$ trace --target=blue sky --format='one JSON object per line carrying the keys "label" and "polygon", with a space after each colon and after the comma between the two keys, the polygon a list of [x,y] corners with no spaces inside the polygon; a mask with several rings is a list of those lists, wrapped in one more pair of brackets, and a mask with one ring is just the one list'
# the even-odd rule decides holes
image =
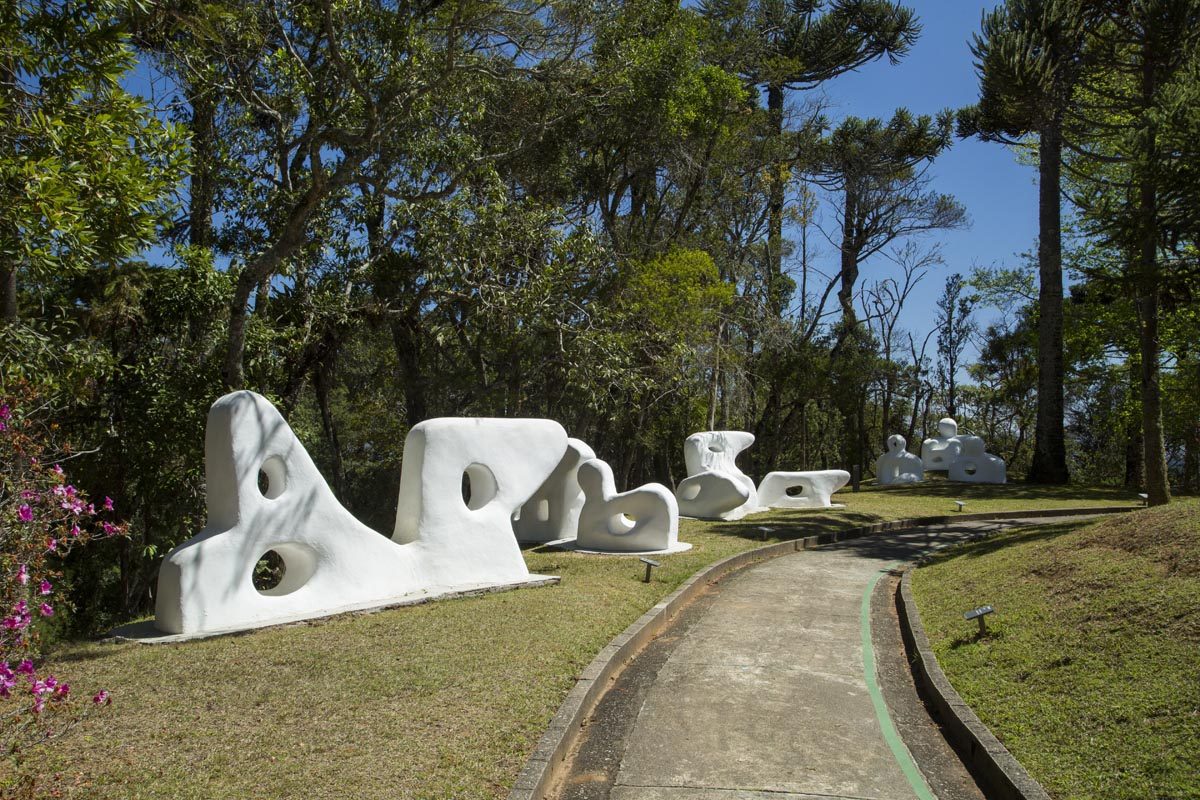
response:
{"label": "blue sky", "polygon": [[[1037,192],[1035,168],[1017,163],[1014,153],[1001,145],[966,139],[958,142],[935,162],[931,171],[935,190],[953,195],[965,206],[972,222],[968,230],[930,233],[928,241],[942,241],[945,265],[930,273],[902,317],[904,327],[922,335],[932,327],[935,299],[947,276],[954,272],[968,273],[973,266],[1015,266],[1020,253],[1035,249],[1037,229]],[[942,109],[960,107],[977,101],[978,87],[969,46],[972,34],[979,30],[981,13],[998,5],[998,0],[903,0],[916,11],[924,30],[910,54],[896,66],[883,61],[833,80],[824,86],[831,122],[849,116],[889,118],[896,107],[906,107],[915,114],[933,114]],[[878,256],[863,265],[861,281],[869,282],[886,274],[891,264]],[[832,267],[837,254],[826,244],[824,256]],[[978,317],[984,321],[994,314],[982,309]]]}

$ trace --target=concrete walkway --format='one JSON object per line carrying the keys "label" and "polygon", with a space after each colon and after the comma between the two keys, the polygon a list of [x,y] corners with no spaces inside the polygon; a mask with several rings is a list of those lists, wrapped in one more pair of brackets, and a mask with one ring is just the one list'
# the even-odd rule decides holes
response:
{"label": "concrete walkway", "polygon": [[[637,694],[613,700],[628,719],[615,719],[606,732],[602,709],[589,740],[607,740],[600,756],[581,751],[582,761],[612,762],[607,768],[584,763],[568,781],[563,797],[606,797],[617,800],[823,800],[831,798],[921,800],[935,797],[895,729],[875,675],[869,608],[872,590],[889,567],[946,542],[1015,523],[984,522],[945,526],[901,534],[863,538],[774,559],[722,582],[714,596],[653,654]],[[641,656],[629,667],[635,685]]]}

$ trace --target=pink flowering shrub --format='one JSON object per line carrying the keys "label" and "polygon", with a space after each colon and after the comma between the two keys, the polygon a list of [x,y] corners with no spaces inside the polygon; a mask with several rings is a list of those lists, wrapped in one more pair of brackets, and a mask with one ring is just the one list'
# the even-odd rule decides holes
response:
{"label": "pink flowering shrub", "polygon": [[18,756],[23,747],[58,736],[92,707],[112,703],[107,690],[92,695],[91,702],[72,702],[73,693],[70,685],[39,667],[42,625],[67,609],[65,598],[59,589],[61,558],[92,539],[126,534],[124,526],[115,521],[113,502],[106,496],[99,507],[70,482],[62,464],[71,454],[53,451],[50,444],[56,425],[41,418],[47,413],[30,390],[20,390],[0,398],[0,721],[0,744],[10,756]]}

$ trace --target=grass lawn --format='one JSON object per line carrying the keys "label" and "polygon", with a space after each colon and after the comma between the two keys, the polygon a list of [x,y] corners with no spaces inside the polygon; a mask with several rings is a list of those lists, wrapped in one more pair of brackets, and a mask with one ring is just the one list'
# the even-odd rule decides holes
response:
{"label": "grass lawn", "polygon": [[561,575],[560,585],[327,620],[178,645],[70,645],[50,654],[49,667],[81,692],[107,687],[115,694],[114,706],[80,724],[51,746],[34,750],[20,769],[38,775],[43,794],[79,798],[503,798],[576,676],[609,640],[697,570],[729,555],[762,545],[758,525],[775,525],[768,540],[777,541],[889,519],[948,513],[954,499],[966,499],[970,511],[1131,503],[1129,493],[1108,489],[932,484],[923,487],[838,494],[848,508],[823,512],[777,512],[730,523],[682,522],[680,538],[695,545],[691,551],[666,558],[650,584],[640,583],[642,568],[635,558],[526,551],[531,572]]}
{"label": "grass lawn", "polygon": [[[1191,499],[1093,523],[1057,524],[1007,533],[950,549],[913,574],[913,591],[929,636],[942,668],[968,704],[1056,800],[1131,800],[1200,798],[1200,500]],[[988,618],[991,635],[977,641],[961,612],[987,602],[997,611]]]}

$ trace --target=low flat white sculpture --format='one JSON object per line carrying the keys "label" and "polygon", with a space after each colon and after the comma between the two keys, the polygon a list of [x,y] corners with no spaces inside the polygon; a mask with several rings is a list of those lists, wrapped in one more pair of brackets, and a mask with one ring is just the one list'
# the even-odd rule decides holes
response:
{"label": "low flat white sculpture", "polygon": [[961,448],[957,435],[957,424],[955,420],[947,417],[940,420],[937,426],[939,436],[925,439],[921,448],[921,458],[924,470],[928,471],[937,470],[948,470],[951,464],[957,456]]}
{"label": "low flat white sculpture", "polygon": [[578,534],[575,545],[580,550],[614,553],[673,553],[690,549],[691,544],[678,541],[678,509],[675,498],[665,486],[653,483],[617,494],[611,467],[601,459],[589,459],[579,466],[577,479],[584,492],[585,501],[579,517]]}
{"label": "low flat white sculpture", "polygon": [[[205,446],[208,523],[199,534],[171,551],[161,566],[156,597],[156,628],[172,634],[200,634],[230,631],[384,605],[407,597],[531,581],[511,528],[511,515],[550,474],[566,449],[566,434],[556,422],[542,420],[442,419],[416,425],[407,437],[395,536],[391,540],[360,523],[340,505],[288,424],[265,398],[246,390],[220,397],[209,412]],[[261,592],[251,582],[255,563],[271,549],[281,557],[285,571],[279,584]],[[471,481],[471,501],[464,502],[460,485],[465,472]],[[266,488],[259,490],[259,472],[266,476]]]}
{"label": "low flat white sculpture", "polygon": [[675,495],[681,513],[686,516],[707,519],[737,520],[749,513],[765,510],[758,501],[757,490],[752,479],[741,471],[736,464],[738,454],[752,445],[755,439],[752,433],[740,431],[709,431],[692,434],[685,440],[684,453],[688,477],[678,483]]}
{"label": "low flat white sculpture", "polygon": [[819,471],[779,471],[768,473],[763,479],[758,488],[758,500],[762,505],[772,508],[820,508],[845,507],[840,504],[835,505],[831,501],[831,495],[850,481],[850,473],[844,470],[821,470]]}
{"label": "low flat white sculpture", "polygon": [[906,439],[897,433],[887,438],[888,451],[876,460],[876,480],[881,485],[895,485],[921,482],[924,477],[924,467],[922,459],[906,451]]}
{"label": "low flat white sculpture", "polygon": [[577,479],[578,468],[584,461],[596,457],[592,448],[579,439],[568,438],[566,451],[552,473],[523,506],[513,524],[519,542],[541,543],[576,538],[579,516],[585,498]]}
{"label": "low flat white sculpture", "polygon": [[965,435],[958,437],[961,447],[959,455],[950,465],[948,476],[951,480],[964,482],[1006,484],[1006,466],[1004,461],[996,456],[985,452],[985,443],[981,437]]}

